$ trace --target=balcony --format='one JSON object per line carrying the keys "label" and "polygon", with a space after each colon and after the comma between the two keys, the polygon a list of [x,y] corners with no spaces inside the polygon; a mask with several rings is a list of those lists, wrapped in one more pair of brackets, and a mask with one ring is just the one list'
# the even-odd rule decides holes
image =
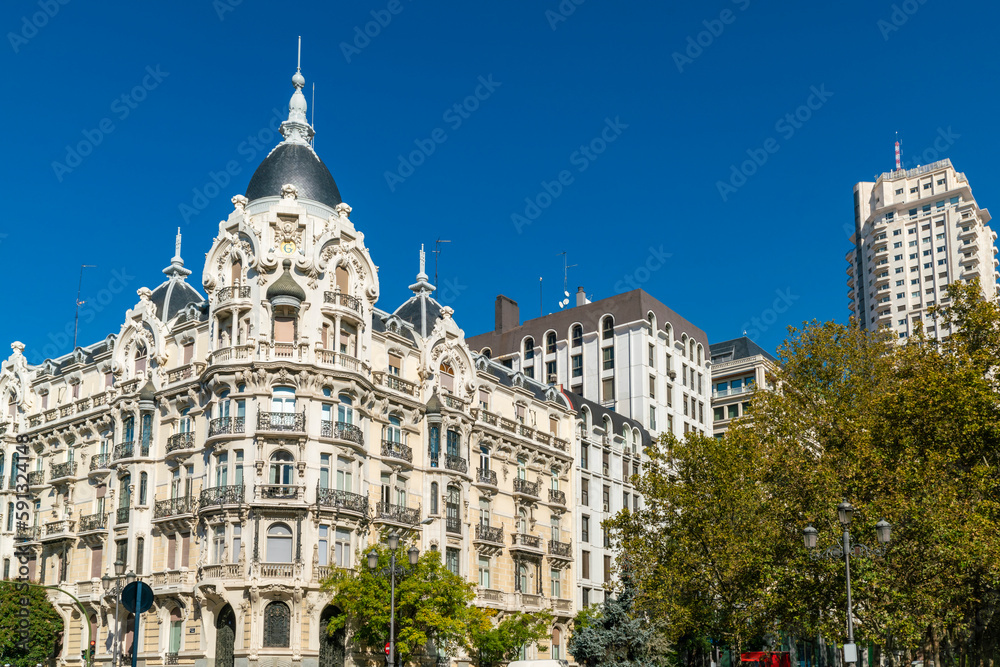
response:
{"label": "balcony", "polygon": [[[174,570],[169,571],[153,573],[148,582],[152,587],[157,589],[172,588],[179,588],[194,585],[195,571],[191,570]],[[156,591],[158,594],[162,591]]]}
{"label": "balcony", "polygon": [[195,375],[195,370],[192,364],[188,364],[175,369],[170,370],[167,375],[169,383],[173,384],[182,380],[193,378]]}
{"label": "balcony", "polygon": [[321,364],[332,366],[355,372],[359,371],[361,367],[359,359],[347,354],[321,348],[316,348],[316,361]]}
{"label": "balcony", "polygon": [[294,577],[295,565],[292,563],[260,563],[259,568],[259,576],[263,578],[273,578],[290,579]]}
{"label": "balcony", "polygon": [[540,595],[524,593],[523,592],[518,594],[518,604],[519,608],[540,609],[544,606],[544,597]]}
{"label": "balcony", "polygon": [[149,457],[149,442],[143,442],[138,452],[137,452],[134,441],[127,441],[114,446],[113,457],[114,461],[135,458],[136,456]]}
{"label": "balcony", "polygon": [[497,487],[497,476],[495,471],[491,470],[485,470],[481,468],[477,468],[476,473],[476,483],[481,484]]}
{"label": "balcony", "polygon": [[572,547],[571,543],[565,543],[553,540],[549,540],[549,544],[548,553],[551,558],[556,559],[568,560],[572,559]]}
{"label": "balcony", "polygon": [[503,526],[494,527],[477,523],[475,534],[475,540],[500,545],[504,545],[503,530]]}
{"label": "balcony", "polygon": [[185,450],[192,450],[196,448],[195,437],[194,432],[182,432],[170,436],[167,441],[165,453],[169,455],[175,452]]}
{"label": "balcony", "polygon": [[445,458],[445,469],[456,471],[462,473],[468,473],[468,463],[465,459],[458,456],[448,454]]}
{"label": "balcony", "polygon": [[256,494],[258,499],[273,500],[297,501],[302,499],[304,495],[304,488],[297,485],[273,484],[265,484],[256,486]]}
{"label": "balcony", "polygon": [[119,524],[128,523],[130,518],[130,507],[121,507],[116,510],[116,523]]}
{"label": "balcony", "polygon": [[363,515],[367,515],[369,503],[368,498],[362,495],[351,492],[326,488],[317,488],[317,504],[321,507],[329,507]]}
{"label": "balcony", "polygon": [[393,374],[382,372],[373,372],[373,378],[375,385],[383,386],[410,396],[416,396],[416,386],[414,383],[404,380]]}
{"label": "balcony", "polygon": [[202,490],[199,497],[200,507],[203,510],[208,507],[230,505],[240,505],[244,503],[244,485],[230,485],[228,486],[220,486]]}
{"label": "balcony", "polygon": [[92,457],[90,461],[89,467],[90,473],[109,470],[112,459],[111,454],[105,453],[101,453]]}
{"label": "balcony", "polygon": [[211,363],[214,364],[229,362],[249,361],[252,357],[253,345],[236,345],[238,346],[224,347],[211,353]]}
{"label": "balcony", "polygon": [[522,495],[536,498],[539,497],[540,482],[529,482],[528,480],[520,478],[515,478],[513,481],[513,488],[514,494]]}
{"label": "balcony", "polygon": [[419,509],[410,508],[381,501],[377,503],[376,510],[377,520],[388,521],[414,526],[420,523]]}
{"label": "balcony", "polygon": [[355,312],[360,314],[362,310],[361,300],[351,295],[337,291],[324,291],[324,304],[328,304],[347,308]]}
{"label": "balcony", "polygon": [[50,478],[52,482],[73,478],[76,474],[77,467],[76,462],[71,461],[69,462],[53,465],[51,469],[51,474]]}
{"label": "balcony", "polygon": [[560,490],[554,489],[549,489],[549,502],[565,506],[566,504],[566,497],[564,492]]}
{"label": "balcony", "polygon": [[219,417],[212,419],[209,423],[208,437],[212,437],[225,434],[243,434],[245,430],[245,416],[238,416],[236,417]]}
{"label": "balcony", "polygon": [[27,473],[27,481],[29,487],[39,487],[44,486],[44,471],[39,470]]}
{"label": "balcony", "polygon": [[446,517],[446,532],[460,535],[462,533],[461,524],[461,520],[457,517]]}
{"label": "balcony", "polygon": [[41,526],[35,526],[29,527],[27,526],[17,527],[15,534],[15,541],[26,542],[35,542],[39,541],[41,534]]}
{"label": "balcony", "polygon": [[490,425],[497,427],[499,418],[497,414],[488,411],[484,409],[479,411],[478,416],[478,420]]}
{"label": "balcony", "polygon": [[221,304],[237,299],[250,299],[251,290],[250,286],[238,286],[236,287],[230,286],[219,289],[218,294],[218,303]]}
{"label": "balcony", "polygon": [[202,567],[200,575],[200,579],[243,579],[243,574],[242,569],[239,563],[234,563],[230,564],[223,564],[207,565]]}
{"label": "balcony", "polygon": [[321,437],[333,438],[347,441],[362,446],[364,445],[363,433],[359,427],[349,423],[343,422],[321,421]]}
{"label": "balcony", "polygon": [[297,432],[304,433],[305,429],[305,413],[258,412],[257,431],[285,432]]}
{"label": "balcony", "polygon": [[174,653],[169,652],[165,653],[164,660],[164,665],[179,665],[179,653]]}
{"label": "balcony", "polygon": [[543,548],[542,538],[534,535],[519,533],[514,533],[511,535],[512,539],[511,551],[525,551],[537,553],[541,553]]}
{"label": "balcony", "polygon": [[42,541],[53,539],[59,539],[76,538],[72,531],[74,521],[64,519],[51,522],[45,524],[44,536],[40,537]]}
{"label": "balcony", "polygon": [[107,513],[97,513],[81,517],[78,532],[81,533],[103,530],[107,528]]}
{"label": "balcony", "polygon": [[496,605],[505,605],[505,594],[503,591],[491,589],[477,588],[477,601],[485,604]]}
{"label": "balcony", "polygon": [[572,609],[572,601],[565,599],[557,599],[553,598],[551,601],[551,606],[553,613],[557,616],[570,616]]}
{"label": "balcony", "polygon": [[446,393],[442,396],[444,405],[455,410],[464,411],[469,407],[469,402],[448,393]]}
{"label": "balcony", "polygon": [[412,463],[412,449],[403,443],[397,442],[391,440],[383,439],[381,450],[381,456],[401,460]]}
{"label": "balcony", "polygon": [[156,501],[154,508],[154,520],[174,517],[180,515],[192,513],[194,505],[193,498],[186,496],[181,497]]}

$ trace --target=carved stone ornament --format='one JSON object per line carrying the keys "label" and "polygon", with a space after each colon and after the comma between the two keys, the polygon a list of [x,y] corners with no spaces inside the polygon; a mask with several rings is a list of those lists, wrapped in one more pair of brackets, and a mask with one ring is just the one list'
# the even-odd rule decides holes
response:
{"label": "carved stone ornament", "polygon": [[230,199],[237,211],[242,212],[244,211],[246,206],[248,203],[248,198],[243,195],[237,194]]}
{"label": "carved stone ornament", "polygon": [[346,203],[341,202],[334,209],[340,217],[345,218],[349,218],[352,211],[352,207]]}

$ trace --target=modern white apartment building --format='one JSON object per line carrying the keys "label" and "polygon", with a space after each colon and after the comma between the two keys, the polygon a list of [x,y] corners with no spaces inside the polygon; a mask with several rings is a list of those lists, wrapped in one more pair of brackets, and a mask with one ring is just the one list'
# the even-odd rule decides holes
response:
{"label": "modern white apartment building", "polygon": [[744,416],[750,408],[751,394],[758,389],[772,389],[774,384],[772,374],[778,361],[772,355],[745,336],[739,338],[712,344],[710,348],[712,367],[712,399],[714,434],[718,439],[727,431],[733,420]]}
{"label": "modern white apartment building", "polygon": [[998,264],[995,232],[989,226],[991,215],[976,202],[965,174],[955,171],[949,159],[912,169],[885,172],[874,182],[860,182],[854,186],[855,232],[851,239],[855,246],[846,256],[851,313],[863,328],[891,327],[902,340],[911,335],[918,321],[931,336],[948,335],[948,331],[927,316],[927,307],[947,301],[946,288],[952,282],[979,279],[985,298],[993,300],[997,295]]}
{"label": "modern white apartment building", "polygon": [[518,304],[502,294],[496,298],[495,330],[468,338],[471,348],[513,369],[550,384],[559,384],[571,391],[638,422],[655,436],[668,431],[680,437],[691,431],[712,433],[710,362],[707,337],[704,332],[641,289],[635,290],[589,303],[580,287],[574,307],[520,323]]}

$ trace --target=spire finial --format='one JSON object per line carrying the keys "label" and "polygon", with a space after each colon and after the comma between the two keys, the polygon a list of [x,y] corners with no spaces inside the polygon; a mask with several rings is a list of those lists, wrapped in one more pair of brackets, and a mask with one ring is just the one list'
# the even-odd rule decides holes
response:
{"label": "spire finial", "polygon": [[419,255],[419,271],[418,278],[422,276],[426,280],[425,265],[425,257],[424,244],[421,244],[421,247]]}
{"label": "spire finial", "polygon": [[307,103],[302,90],[306,82],[301,72],[301,37],[299,37],[298,48],[297,70],[291,79],[295,90],[289,103],[289,113],[288,120],[282,123],[280,130],[287,143],[310,144],[314,132],[307,120]]}
{"label": "spire finial", "polygon": [[175,252],[174,256],[171,260],[171,264],[167,268],[163,269],[163,273],[173,278],[178,278],[182,279],[192,272],[184,267],[184,262],[181,256],[181,243],[182,237],[180,227],[178,227],[175,239]]}
{"label": "spire finial", "polygon": [[419,256],[419,272],[416,277],[416,282],[408,288],[417,294],[427,293],[428,294],[432,292],[436,289],[429,281],[425,269],[426,258],[423,244],[421,244]]}

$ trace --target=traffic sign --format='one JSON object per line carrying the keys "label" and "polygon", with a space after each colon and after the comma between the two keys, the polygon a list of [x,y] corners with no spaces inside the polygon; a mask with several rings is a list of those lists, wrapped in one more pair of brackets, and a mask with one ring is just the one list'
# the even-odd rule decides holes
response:
{"label": "traffic sign", "polygon": [[390,652],[391,642],[387,641],[385,645],[385,652],[386,656],[389,656]]}
{"label": "traffic sign", "polygon": [[137,613],[136,606],[137,596],[138,594],[138,613],[142,613],[146,611],[151,607],[153,599],[153,593],[150,586],[140,581],[136,581],[127,585],[124,589],[121,595],[121,604],[130,612]]}

